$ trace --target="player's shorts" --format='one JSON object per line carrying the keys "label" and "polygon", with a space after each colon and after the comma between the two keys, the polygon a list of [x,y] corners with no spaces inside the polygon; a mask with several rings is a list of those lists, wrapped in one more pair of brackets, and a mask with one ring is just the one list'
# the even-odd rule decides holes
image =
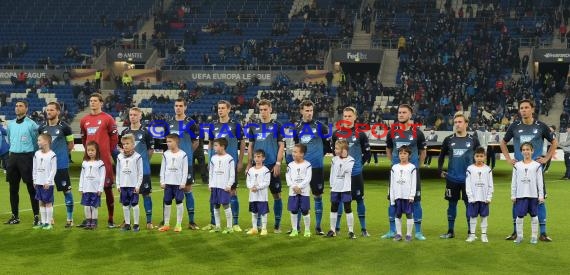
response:
{"label": "player's shorts", "polygon": [[538,212],[538,199],[536,198],[517,198],[515,204],[515,214],[516,216],[521,218],[525,216],[528,214],[532,217],[533,217],[537,216]]}
{"label": "player's shorts", "polygon": [[308,212],[310,209],[310,197],[308,196],[296,195],[294,196],[289,196],[288,203],[288,210],[292,212],[297,212],[295,211],[301,210],[301,212]]}
{"label": "player's shorts", "polygon": [[189,166],[188,169],[187,179],[186,182],[186,186],[192,185],[194,183],[193,170],[193,166]]}
{"label": "player's shorts", "polygon": [[344,203],[351,202],[352,200],[352,196],[351,192],[331,192],[331,200],[330,198],[331,203]]}
{"label": "player's shorts", "polygon": [[271,175],[269,188],[272,194],[277,194],[282,192],[282,189],[280,176],[275,177],[273,173],[271,172],[275,165],[271,165],[266,167],[269,169]]}
{"label": "player's shorts", "polygon": [[400,217],[404,214],[408,215],[412,215],[413,211],[413,202],[408,201],[410,200],[402,199],[397,199],[396,198],[394,208],[395,206],[395,213],[396,217]]}
{"label": "player's shorts", "polygon": [[53,203],[54,199],[54,186],[49,186],[49,188],[45,190],[43,185],[36,185],[35,190],[36,188],[36,192],[35,199],[38,201],[45,203]]}
{"label": "player's shorts", "polygon": [[485,217],[489,216],[489,204],[479,201],[477,202],[469,203],[467,207],[467,215],[470,217],[475,218],[478,216]]}
{"label": "player's shorts", "polygon": [[226,205],[230,203],[230,192],[225,191],[224,189],[218,188],[212,188],[211,190],[210,203],[213,204],[217,205],[221,204],[222,205]]}
{"label": "player's shorts", "polygon": [[461,199],[465,201],[469,200],[468,199],[466,192],[466,187],[464,183],[460,184],[454,183],[447,180],[446,181],[446,187],[444,197],[447,200],[453,201],[457,201]]}
{"label": "player's shorts", "polygon": [[143,195],[149,195],[152,191],[151,180],[151,176],[149,175],[143,175],[143,178],[142,183],[139,190],[139,193]]}
{"label": "player's shorts", "polygon": [[269,209],[268,202],[266,201],[260,202],[262,201],[257,201],[253,202],[249,202],[249,212],[262,215],[269,213]]}
{"label": "player's shorts", "polygon": [[364,175],[360,174],[359,175],[355,175],[351,177],[351,191],[352,199],[355,200],[362,200],[364,197],[364,187],[363,176]]}
{"label": "player's shorts", "polygon": [[120,201],[123,206],[135,206],[138,204],[139,200],[139,194],[134,192],[136,191],[134,187],[121,187],[120,190]]}
{"label": "player's shorts", "polygon": [[58,169],[56,172],[54,180],[57,191],[59,191],[66,192],[71,190],[71,183],[68,169]]}
{"label": "player's shorts", "polygon": [[85,192],[82,194],[81,201],[81,205],[86,206],[96,207],[100,207],[101,203],[101,198],[97,193],[91,192]]}
{"label": "player's shorts", "polygon": [[183,203],[184,195],[184,190],[180,189],[180,185],[170,185],[166,184],[165,186],[164,193],[164,197],[163,202],[164,200],[165,205],[171,205],[173,199],[175,200],[177,205],[178,204]]}
{"label": "player's shorts", "polygon": [[318,196],[322,195],[324,192],[324,172],[323,168],[312,168],[312,177],[310,183],[311,190],[313,195]]}
{"label": "player's shorts", "polygon": [[237,168],[237,164],[236,166],[235,171],[235,178],[234,182],[231,187],[232,190],[236,190],[238,187],[239,186],[238,181],[238,174],[239,172]]}

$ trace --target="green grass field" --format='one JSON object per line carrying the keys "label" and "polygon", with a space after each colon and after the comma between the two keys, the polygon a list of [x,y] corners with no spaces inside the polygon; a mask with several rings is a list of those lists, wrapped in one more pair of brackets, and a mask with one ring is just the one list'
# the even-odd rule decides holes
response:
{"label": "green grass field", "polygon": [[[339,237],[329,239],[318,236],[290,238],[284,234],[271,234],[265,237],[247,236],[243,232],[230,235],[212,234],[207,232],[184,230],[180,233],[151,231],[144,229],[136,233],[101,227],[94,231],[86,231],[80,228],[64,229],[65,213],[62,193],[56,194],[56,226],[54,231],[32,230],[32,214],[24,185],[20,189],[21,225],[0,225],[0,272],[23,274],[100,274],[113,273],[132,274],[151,273],[155,274],[222,273],[234,272],[247,273],[329,274],[340,271],[353,274],[364,273],[441,273],[449,271],[464,273],[567,273],[569,269],[570,248],[569,219],[567,214],[570,182],[559,180],[564,170],[562,162],[553,162],[546,179],[548,186],[548,232],[555,242],[529,245],[530,219],[525,219],[525,243],[518,246],[502,239],[512,232],[510,192],[510,168],[502,161],[498,161],[495,177],[495,192],[489,220],[489,243],[465,243],[467,227],[464,216],[465,208],[460,203],[456,225],[456,239],[443,240],[438,237],[447,230],[446,202],[443,198],[444,181],[436,177],[436,168],[422,169],[423,203],[424,215],[423,229],[428,241],[395,242],[378,238],[388,230],[386,194],[387,190],[388,164],[384,157],[380,167],[366,166],[365,171],[367,222],[371,238],[346,239],[346,226]],[[197,183],[195,190],[197,224],[204,225],[209,222],[208,194],[207,186]],[[240,225],[244,228],[250,227],[251,217],[247,208],[247,192],[243,186],[239,189],[240,205]],[[0,189],[0,221],[4,222],[10,215],[8,187],[3,176],[0,182],[5,186]],[[154,223],[159,222],[162,216],[162,192],[158,186],[157,177],[153,177]],[[78,185],[80,153],[73,153],[74,162],[71,173],[74,189]],[[80,195],[75,193],[75,222],[83,220],[83,207],[79,205]],[[325,194],[323,228],[329,228],[328,189]],[[290,214],[284,211],[282,229],[290,229]],[[115,205],[116,223],[122,220],[122,210],[117,200]],[[108,217],[104,202],[99,214],[101,224]],[[155,155],[153,169],[157,175],[159,157]],[[274,217],[270,212],[268,219],[268,228],[272,229]],[[360,226],[355,214],[355,231],[359,234]],[[314,226],[314,212],[310,213]],[[188,220],[185,212],[184,223]]]}

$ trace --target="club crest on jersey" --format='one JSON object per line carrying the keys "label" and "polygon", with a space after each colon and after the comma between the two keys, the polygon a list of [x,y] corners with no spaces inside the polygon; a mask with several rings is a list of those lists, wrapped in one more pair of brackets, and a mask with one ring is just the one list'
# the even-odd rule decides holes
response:
{"label": "club crest on jersey", "polygon": [[470,147],[471,145],[471,143],[470,142],[466,142],[466,147]]}
{"label": "club crest on jersey", "polygon": [[533,132],[534,134],[538,133],[538,129],[534,129]]}
{"label": "club crest on jersey", "polygon": [[141,140],[143,136],[142,134],[138,134],[137,137],[138,140]]}
{"label": "club crest on jersey", "polygon": [[101,120],[98,120],[97,124],[100,125],[101,124]]}
{"label": "club crest on jersey", "polygon": [[303,143],[305,144],[310,142],[312,138],[310,135],[304,135],[306,136],[302,136],[300,140],[302,144]]}

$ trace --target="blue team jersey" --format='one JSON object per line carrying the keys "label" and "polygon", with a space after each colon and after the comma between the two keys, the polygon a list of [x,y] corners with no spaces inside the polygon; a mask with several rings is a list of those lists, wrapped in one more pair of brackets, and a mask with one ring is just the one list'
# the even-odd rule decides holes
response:
{"label": "blue team jersey", "polygon": [[398,164],[400,163],[398,150],[401,146],[406,145],[410,147],[412,153],[410,157],[410,162],[418,168],[420,167],[419,160],[419,151],[425,150],[427,146],[424,134],[418,127],[413,131],[411,128],[407,130],[403,131],[396,129],[397,126],[392,126],[387,136],[386,141],[386,147],[392,150],[392,165]]}
{"label": "blue team jersey", "polygon": [[121,137],[127,134],[132,134],[135,139],[135,151],[142,156],[143,163],[143,175],[151,175],[150,165],[150,161],[149,157],[148,150],[154,150],[154,140],[149,133],[146,127],[141,126],[141,128],[137,130],[134,130],[129,127],[124,129],[120,135]]}
{"label": "blue team jersey", "polygon": [[299,122],[296,126],[294,136],[295,144],[300,143],[306,145],[307,151],[305,154],[305,159],[311,164],[312,168],[323,168],[323,164],[324,156],[328,147],[327,139],[330,135],[328,126],[318,121],[312,121],[308,122]]}
{"label": "blue team jersey", "polygon": [[1,124],[0,127],[0,155],[3,155],[9,152],[10,145],[9,145],[7,133],[3,126]]}
{"label": "blue team jersey", "polygon": [[240,124],[232,120],[228,121],[230,122],[224,123],[220,123],[219,121],[215,121],[210,127],[209,132],[209,141],[212,145],[210,148],[209,153],[210,158],[215,154],[213,149],[213,140],[217,138],[224,138],[228,141],[228,145],[225,151],[234,159],[234,163],[236,167],[239,162],[238,156],[240,143],[243,139],[243,130]]}
{"label": "blue team jersey", "polygon": [[38,129],[39,135],[44,133],[50,135],[52,139],[51,146],[51,150],[56,154],[57,158],[57,169],[68,169],[70,160],[69,158],[68,141],[73,141],[73,136],[72,131],[69,125],[61,121],[59,121],[56,125],[52,126],[48,125],[48,121],[41,125]]}
{"label": "blue team jersey", "polygon": [[438,167],[441,171],[444,161],[445,155],[448,155],[448,167],[446,179],[451,182],[459,184],[465,184],[467,168],[474,162],[474,150],[480,146],[478,139],[474,136],[469,134],[464,137],[459,137],[453,134],[444,139],[442,144],[441,151],[438,162]]}
{"label": "blue team jersey", "polygon": [[[279,143],[283,142],[283,138],[281,134],[281,129],[282,127],[280,123],[272,120],[268,123],[256,122],[257,125],[249,124],[248,134],[249,142],[253,142],[253,148],[254,152],[248,152],[248,154],[253,154],[257,150],[262,149],[265,153],[265,158],[264,165],[268,167],[275,165],[277,161],[277,156],[279,148]],[[253,156],[250,158],[253,159]]]}
{"label": "blue team jersey", "polygon": [[[363,164],[367,162],[371,156],[369,140],[365,133],[359,131],[357,136],[354,128],[350,131],[339,130],[335,131],[332,135],[332,140],[331,149],[334,151],[335,144],[337,140],[346,139],[349,145],[349,155],[355,159],[351,174],[352,176],[356,176],[361,174],[363,169]],[[348,137],[344,137],[350,133],[352,134]]]}
{"label": "blue team jersey", "polygon": [[508,143],[513,138],[514,152],[514,158],[520,161],[524,159],[520,149],[520,145],[525,142],[530,142],[534,148],[534,152],[531,158],[534,160],[543,155],[543,150],[544,140],[545,138],[548,142],[552,142],[554,138],[554,134],[547,125],[540,121],[534,120],[533,124],[525,124],[520,121],[515,121],[507,130],[503,140]]}
{"label": "blue team jersey", "polygon": [[193,163],[193,149],[192,144],[194,140],[196,140],[199,135],[199,131],[198,126],[195,121],[187,117],[183,120],[172,120],[168,122],[169,126],[167,130],[167,134],[175,134],[179,135],[180,139],[179,148],[186,153],[189,167],[192,167]]}

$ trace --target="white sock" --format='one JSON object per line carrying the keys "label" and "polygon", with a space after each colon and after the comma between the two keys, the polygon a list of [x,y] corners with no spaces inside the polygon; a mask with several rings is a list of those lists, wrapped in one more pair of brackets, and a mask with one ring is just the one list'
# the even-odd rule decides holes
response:
{"label": "white sock", "polygon": [[170,222],[171,210],[171,205],[164,205],[164,224],[165,226],[169,226]]}
{"label": "white sock", "polygon": [[257,215],[258,217],[257,213],[252,213],[252,229],[257,229]]}
{"label": "white sock", "polygon": [[133,216],[134,214],[133,220],[135,221],[133,221],[135,225],[137,225],[139,224],[140,214],[140,209],[138,203],[136,206],[132,207],[133,209]]}
{"label": "white sock", "polygon": [[405,235],[410,236],[412,235],[412,234],[414,223],[413,217],[412,219],[407,219],[407,234]]}
{"label": "white sock", "polygon": [[226,221],[227,228],[231,228],[232,226],[232,211],[231,207],[227,207],[224,211],[225,211]]}
{"label": "white sock", "polygon": [[[470,225],[470,232],[468,233],[472,234],[476,234],[476,232],[477,218],[475,217],[471,217],[469,221]],[[483,222],[481,223],[481,227],[483,227]],[[483,217],[482,220],[483,221]]]}
{"label": "white sock", "polygon": [[218,208],[214,208],[214,210],[215,224],[216,228],[220,228],[220,222],[221,224],[220,217],[220,209]]}
{"label": "white sock", "polygon": [[401,218],[395,218],[396,232],[396,234],[401,236],[402,234],[402,230],[401,226],[402,228]]}
{"label": "white sock", "polygon": [[91,213],[91,219],[98,219],[98,208],[96,207],[91,207],[92,212]]}
{"label": "white sock", "polygon": [[310,213],[306,214],[308,215],[303,216],[304,223],[305,227],[305,231],[310,231],[310,224],[311,222],[310,217]]}
{"label": "white sock", "polygon": [[130,211],[129,206],[123,206],[124,217],[124,221],[126,225],[130,225]]}
{"label": "white sock", "polygon": [[[348,230],[350,232],[354,232],[354,216],[352,212],[347,214],[346,215]],[[336,225],[336,222],[335,223]]]}
{"label": "white sock", "polygon": [[46,207],[46,220],[49,225],[53,219],[53,206],[48,206],[50,207]]}
{"label": "white sock", "polygon": [[177,222],[176,223],[177,225],[181,225],[182,224],[183,214],[184,214],[183,209],[183,203],[179,203],[181,204],[177,204],[176,207],[177,212],[176,213],[176,218]]}
{"label": "white sock", "polygon": [[335,226],[336,228],[337,218],[337,212],[331,212],[330,215],[330,230],[334,232],[336,230]]}
{"label": "white sock", "polygon": [[481,217],[481,232],[482,234],[486,234],[487,232],[487,228],[488,224],[487,217]]}
{"label": "white sock", "polygon": [[263,214],[261,217],[262,221],[262,230],[266,230],[267,228],[267,214]]}
{"label": "white sock", "polygon": [[297,218],[298,214],[295,214],[291,213],[291,219],[292,229],[293,231],[297,231],[298,227],[298,220]]}
{"label": "white sock", "polygon": [[39,207],[40,211],[40,221],[42,225],[46,223],[45,221],[46,215],[45,206],[41,206]]}
{"label": "white sock", "polygon": [[538,230],[539,224],[538,218],[536,215],[535,217],[531,217],[531,237],[533,238],[537,238],[538,234]]}
{"label": "white sock", "polygon": [[523,238],[523,227],[524,217],[522,218],[517,217],[516,220],[516,227],[517,237],[521,239]]}
{"label": "white sock", "polygon": [[91,208],[90,206],[84,206],[84,210],[85,218],[88,219],[93,219],[91,215],[92,215]]}

